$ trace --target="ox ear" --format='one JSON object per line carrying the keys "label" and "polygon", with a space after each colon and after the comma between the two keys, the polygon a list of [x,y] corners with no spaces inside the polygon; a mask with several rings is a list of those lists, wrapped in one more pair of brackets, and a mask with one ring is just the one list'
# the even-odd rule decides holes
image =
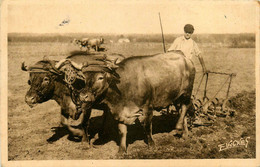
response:
{"label": "ox ear", "polygon": [[55,64],[55,68],[58,69],[62,68],[64,65],[69,64],[71,65],[78,70],[81,70],[83,66],[82,64],[78,64],[68,59],[63,59],[61,60]]}
{"label": "ox ear", "polygon": [[67,59],[63,59],[61,60],[55,64],[55,68],[58,69],[59,69],[63,66],[65,61],[67,61]]}
{"label": "ox ear", "polygon": [[26,65],[25,67],[25,62],[22,62],[21,69],[24,71],[28,71],[28,67]]}

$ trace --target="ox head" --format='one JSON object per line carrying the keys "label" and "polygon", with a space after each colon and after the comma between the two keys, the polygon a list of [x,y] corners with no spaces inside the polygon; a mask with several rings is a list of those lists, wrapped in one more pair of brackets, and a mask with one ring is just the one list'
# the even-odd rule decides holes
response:
{"label": "ox head", "polygon": [[[104,97],[105,93],[111,85],[117,85],[115,84],[119,82],[119,76],[115,71],[118,67],[116,64],[117,59],[114,61],[107,60],[105,57],[105,59],[101,59],[89,60],[87,63],[83,64],[77,64],[71,61],[69,61],[69,62],[74,69],[75,71],[80,70],[83,74],[85,83],[84,88],[80,89],[78,92],[78,97],[79,103],[83,104],[88,107],[91,107],[94,103],[98,101]],[[56,67],[61,71],[67,72],[63,70],[62,70],[62,66],[58,62]],[[66,75],[65,73],[65,77],[66,79]]]}
{"label": "ox head", "polygon": [[30,85],[30,89],[27,92],[25,98],[25,102],[31,107],[35,106],[37,103],[41,103],[46,101],[52,98],[55,86],[54,81],[57,77],[59,73],[54,67],[55,61],[45,60],[38,62],[32,66],[29,67],[25,66],[24,61],[22,64],[22,70],[25,71],[29,72],[30,76],[29,77],[28,84]]}
{"label": "ox head", "polygon": [[117,66],[115,62],[111,63],[109,63],[104,66],[100,66],[90,65],[82,69],[86,78],[85,81],[86,83],[84,89],[80,90],[79,98],[81,102],[87,103],[90,105],[87,107],[91,107],[92,104],[95,103],[99,102],[105,98],[108,88],[116,89],[117,88],[116,84],[120,82],[119,80],[119,76],[115,71],[118,66]]}

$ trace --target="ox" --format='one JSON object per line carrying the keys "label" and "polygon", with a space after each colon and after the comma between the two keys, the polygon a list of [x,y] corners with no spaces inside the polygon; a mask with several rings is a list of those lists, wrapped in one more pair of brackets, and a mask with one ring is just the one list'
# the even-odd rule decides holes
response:
{"label": "ox", "polygon": [[81,42],[80,45],[80,49],[82,49],[82,47],[88,47],[88,44],[89,38],[83,38],[79,41]]}
{"label": "ox", "polygon": [[92,106],[98,102],[101,102],[107,105],[114,119],[118,121],[118,125],[120,140],[119,152],[121,153],[126,152],[126,147],[127,125],[133,124],[137,117],[143,126],[146,138],[148,142],[148,146],[154,146],[154,142],[152,136],[152,125],[153,109],[158,111],[173,104],[180,107],[178,120],[174,132],[180,133],[184,137],[188,136],[187,119],[187,113],[193,114],[191,102],[191,97],[195,75],[196,72],[192,61],[187,59],[181,53],[171,52],[163,54],[159,54],[151,56],[144,56],[132,57],[125,59],[117,65],[101,66],[99,68],[95,65],[88,64],[87,66],[82,66],[86,82],[85,88],[80,93],[80,101],[85,102],[82,104],[85,111],[89,111]]}
{"label": "ox", "polygon": [[94,48],[94,50],[98,52],[100,47],[100,45],[104,43],[104,39],[102,37],[98,39],[94,38],[96,39],[90,39],[88,42],[88,47],[87,45],[88,49]]}
{"label": "ox", "polygon": [[[64,82],[64,75],[54,66],[61,62],[50,60],[42,60],[29,67],[26,67],[23,62],[22,66],[22,70],[30,72],[30,77],[28,81],[30,88],[27,92],[25,99],[26,103],[31,107],[34,107],[36,104],[45,102],[49,100],[54,100],[60,105],[61,109],[61,125],[68,128],[72,133],[74,135],[78,136],[82,136],[82,141],[87,141],[89,144],[88,130],[88,126],[89,115],[84,115],[80,126],[85,125],[79,129],[75,129],[71,127],[68,123],[69,116],[70,117],[75,120],[79,118],[79,115],[77,111],[77,107],[71,98],[72,94],[71,90],[68,88],[68,84]],[[70,56],[66,58],[78,63],[95,59],[102,57],[98,55],[89,55],[85,52],[75,52]],[[84,76],[79,75],[77,81],[73,85],[74,88],[79,89],[85,85],[83,80]],[[107,110],[108,110],[107,106],[102,104],[98,104],[93,107],[95,109],[103,110],[104,114],[103,127],[104,127],[104,121],[106,117]],[[77,67],[77,64],[73,64],[73,67]],[[116,55],[116,57],[123,57],[120,55]],[[103,129],[101,130],[101,134],[103,133]]]}
{"label": "ox", "polygon": [[73,39],[72,43],[79,46],[81,51],[82,47],[88,47],[88,44],[89,38],[84,38],[80,40],[74,39]]}

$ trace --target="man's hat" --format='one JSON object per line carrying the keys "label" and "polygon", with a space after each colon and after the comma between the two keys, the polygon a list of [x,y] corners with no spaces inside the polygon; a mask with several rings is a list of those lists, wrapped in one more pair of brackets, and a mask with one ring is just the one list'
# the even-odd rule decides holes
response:
{"label": "man's hat", "polygon": [[186,24],[184,27],[185,34],[186,33],[191,33],[191,35],[194,31],[194,29],[193,25],[189,24]]}

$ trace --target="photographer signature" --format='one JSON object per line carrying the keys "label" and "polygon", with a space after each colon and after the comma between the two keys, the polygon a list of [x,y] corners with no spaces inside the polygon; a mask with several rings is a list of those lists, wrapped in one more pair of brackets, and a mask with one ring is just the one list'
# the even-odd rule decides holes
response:
{"label": "photographer signature", "polygon": [[230,142],[223,144],[218,145],[219,149],[219,152],[232,148],[240,146],[245,146],[246,149],[248,145],[248,139],[249,141],[250,137],[245,137],[247,138],[242,138],[239,140],[230,140]]}

